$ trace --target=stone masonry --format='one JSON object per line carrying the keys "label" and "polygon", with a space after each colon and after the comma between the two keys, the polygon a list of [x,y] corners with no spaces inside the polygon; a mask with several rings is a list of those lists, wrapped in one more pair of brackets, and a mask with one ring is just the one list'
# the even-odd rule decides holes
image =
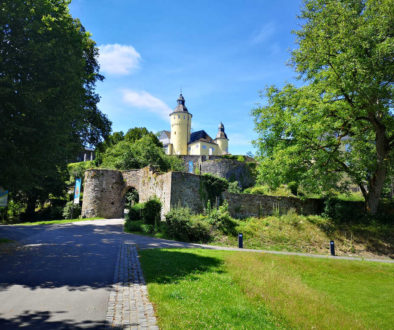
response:
{"label": "stone masonry", "polygon": [[273,213],[286,214],[291,209],[295,210],[300,214],[320,214],[323,210],[323,201],[319,199],[307,199],[303,200],[293,197],[282,197],[262,195],[242,194],[237,194],[225,192],[223,195],[224,199],[229,203],[229,212],[233,217],[242,218],[253,216],[265,216],[275,214]]}
{"label": "stone masonry", "polygon": [[[82,217],[123,218],[125,194],[130,188],[134,188],[138,191],[141,202],[145,202],[155,196],[160,199],[162,206],[162,219],[173,208],[180,206],[190,208],[192,212],[198,213],[203,211],[204,206],[201,196],[201,184],[199,175],[181,172],[157,173],[151,166],[142,169],[125,171],[94,169],[86,171],[85,175],[82,213]],[[303,214],[312,214],[320,213],[322,209],[322,201],[314,199],[302,200],[290,197],[278,197],[261,195],[233,194],[225,192],[222,198],[228,201],[230,214],[234,217],[262,216],[271,214],[278,211],[283,214],[292,208]]]}

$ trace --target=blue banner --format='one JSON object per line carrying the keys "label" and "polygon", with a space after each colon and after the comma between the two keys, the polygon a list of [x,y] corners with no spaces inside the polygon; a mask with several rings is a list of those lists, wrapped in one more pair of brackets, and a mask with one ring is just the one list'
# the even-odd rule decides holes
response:
{"label": "blue banner", "polygon": [[75,184],[74,197],[74,204],[79,204],[80,195],[81,189],[81,180],[80,178],[76,178]]}

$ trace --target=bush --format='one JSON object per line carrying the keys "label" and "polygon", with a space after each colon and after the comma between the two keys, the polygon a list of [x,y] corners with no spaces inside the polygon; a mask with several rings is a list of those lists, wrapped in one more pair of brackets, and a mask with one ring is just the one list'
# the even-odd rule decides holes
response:
{"label": "bush", "polygon": [[64,219],[78,218],[81,214],[81,206],[78,204],[74,204],[72,199],[71,201],[67,202],[64,208],[62,214]]}
{"label": "bush", "polygon": [[141,228],[143,224],[142,220],[138,221],[131,221],[126,219],[126,221],[124,225],[125,231],[132,232],[141,232],[142,230],[142,228]]}
{"label": "bush", "polygon": [[289,197],[293,196],[293,195],[288,187],[282,186],[279,187],[274,190],[272,190],[269,186],[265,185],[258,185],[260,186],[256,186],[245,189],[244,192],[246,194],[257,194],[275,196],[280,196]]}
{"label": "bush", "polygon": [[322,215],[326,217],[330,218],[337,222],[346,222],[359,221],[365,217],[364,207],[362,202],[347,202],[332,198],[327,198],[324,203],[324,211]]}
{"label": "bush", "polygon": [[166,215],[167,231],[167,235],[172,238],[177,239],[182,241],[199,242],[207,242],[211,239],[210,232],[210,228],[208,223],[202,220],[197,217],[193,216],[188,208],[177,208],[172,210]]}
{"label": "bush", "polygon": [[138,203],[136,204],[135,204],[129,208],[129,211],[125,216],[126,221],[134,221],[141,220],[142,218],[142,210],[144,209],[145,205],[145,203]]}
{"label": "bush", "polygon": [[228,189],[226,190],[230,193],[241,193],[241,187],[240,189],[238,181],[233,181],[228,184]]}
{"label": "bush", "polygon": [[[53,220],[62,219],[64,216],[64,212],[65,206],[61,207],[61,206],[54,205],[50,205],[41,209],[36,212],[34,218],[38,220]],[[78,217],[81,213],[81,212],[76,210],[79,205],[78,206],[74,208],[74,214],[77,214]]]}
{"label": "bush", "polygon": [[211,205],[215,205],[217,200],[221,198],[222,193],[228,188],[229,183],[225,178],[217,177],[209,173],[205,173],[205,174],[201,176],[200,183],[200,196],[204,204],[210,201]]}
{"label": "bush", "polygon": [[142,209],[142,218],[145,224],[159,226],[160,222],[161,212],[161,203],[159,199],[157,198],[153,198],[147,201]]}
{"label": "bush", "polygon": [[206,220],[209,224],[211,224],[214,228],[219,230],[223,233],[229,235],[236,235],[237,233],[235,229],[236,225],[237,227],[237,221],[232,218],[231,217],[228,210],[228,205],[227,201],[224,201],[223,205],[216,209],[217,208],[215,208],[207,215]]}
{"label": "bush", "polygon": [[256,186],[245,189],[244,192],[246,194],[255,194],[268,195],[270,192],[270,190],[268,186]]}

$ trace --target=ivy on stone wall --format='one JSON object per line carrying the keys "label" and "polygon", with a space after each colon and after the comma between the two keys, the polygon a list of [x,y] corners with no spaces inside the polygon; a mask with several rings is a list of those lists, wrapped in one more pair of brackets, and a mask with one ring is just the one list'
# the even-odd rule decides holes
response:
{"label": "ivy on stone wall", "polygon": [[229,184],[227,180],[223,178],[217,177],[208,173],[203,174],[205,175],[200,176],[200,187],[199,191],[201,200],[202,200],[204,205],[206,205],[209,199],[211,205],[215,205],[217,200],[221,201],[221,196],[223,192],[227,189]]}

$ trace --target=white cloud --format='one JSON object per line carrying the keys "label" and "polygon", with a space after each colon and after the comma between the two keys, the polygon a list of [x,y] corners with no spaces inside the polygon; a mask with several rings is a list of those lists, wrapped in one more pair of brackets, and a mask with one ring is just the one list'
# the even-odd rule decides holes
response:
{"label": "white cloud", "polygon": [[164,102],[158,98],[152,95],[145,91],[137,91],[126,89],[122,91],[123,95],[123,101],[127,104],[137,108],[144,109],[148,111],[158,115],[167,121],[170,121],[169,115],[173,110]]}
{"label": "white cloud", "polygon": [[270,22],[270,23],[265,24],[260,30],[254,33],[251,40],[252,44],[259,44],[264,42],[271,38],[271,36],[273,36],[276,30],[274,23]]}
{"label": "white cloud", "polygon": [[108,44],[99,46],[99,63],[102,71],[109,74],[126,75],[131,73],[139,67],[139,63],[141,59],[141,55],[136,51],[134,47],[128,45],[112,44]]}

